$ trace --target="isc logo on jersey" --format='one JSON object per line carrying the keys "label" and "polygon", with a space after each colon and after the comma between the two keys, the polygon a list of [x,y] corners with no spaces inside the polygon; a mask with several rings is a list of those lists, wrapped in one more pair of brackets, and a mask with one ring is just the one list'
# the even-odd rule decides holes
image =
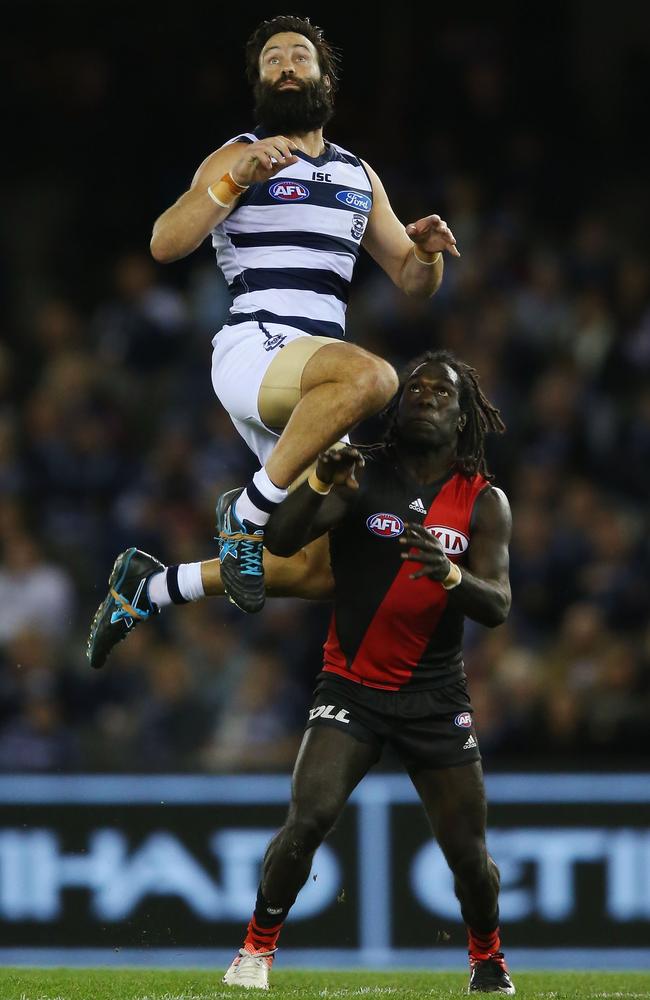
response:
{"label": "isc logo on jersey", "polygon": [[366,525],[371,532],[379,537],[392,538],[399,536],[404,530],[404,523],[400,518],[393,514],[380,512],[374,514],[367,518]]}
{"label": "isc logo on jersey", "polygon": [[270,187],[269,192],[274,199],[289,202],[302,201],[309,197],[310,193],[309,189],[297,182],[284,180],[277,182]]}
{"label": "isc logo on jersey", "polygon": [[426,530],[437,538],[441,545],[446,555],[458,555],[463,553],[467,550],[469,543],[468,537],[463,533],[455,529],[444,526],[432,525],[425,525]]}
{"label": "isc logo on jersey", "polygon": [[336,193],[336,199],[345,205],[361,212],[370,212],[372,205],[372,201],[370,197],[351,190],[343,190]]}

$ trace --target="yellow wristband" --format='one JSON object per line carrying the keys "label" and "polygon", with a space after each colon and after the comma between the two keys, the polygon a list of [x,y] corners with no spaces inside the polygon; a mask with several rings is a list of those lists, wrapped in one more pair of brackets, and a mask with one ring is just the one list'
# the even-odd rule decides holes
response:
{"label": "yellow wristband", "polygon": [[207,192],[212,201],[221,208],[231,208],[235,201],[238,195],[233,195],[230,188],[221,180],[216,183],[213,190],[212,185],[208,186]]}
{"label": "yellow wristband", "polygon": [[446,578],[440,582],[445,590],[451,590],[458,586],[462,580],[462,574],[459,566],[454,563],[450,563],[450,569]]}
{"label": "yellow wristband", "polygon": [[247,190],[250,185],[243,185],[235,181],[230,171],[229,171],[219,179],[229,187],[233,194],[238,195]]}
{"label": "yellow wristband", "polygon": [[307,482],[311,489],[318,494],[323,496],[329,494],[332,488],[332,484],[325,483],[317,476],[315,470],[310,473]]}
{"label": "yellow wristband", "polygon": [[[429,260],[422,259],[418,254],[417,249],[417,245],[414,245],[413,250],[415,259],[420,263],[426,266],[434,266],[438,261],[441,255],[440,250],[433,255],[433,259]],[[425,251],[421,251],[424,253],[429,253]]]}
{"label": "yellow wristband", "polygon": [[233,179],[231,174],[227,171],[214,186],[214,191],[212,185],[208,186],[207,192],[212,201],[219,206],[223,208],[230,208],[241,194],[248,189],[248,186],[241,185]]}

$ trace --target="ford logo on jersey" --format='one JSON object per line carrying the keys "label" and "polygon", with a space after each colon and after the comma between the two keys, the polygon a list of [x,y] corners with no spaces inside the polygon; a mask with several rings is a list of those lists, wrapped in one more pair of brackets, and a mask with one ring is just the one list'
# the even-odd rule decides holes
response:
{"label": "ford logo on jersey", "polygon": [[310,193],[309,189],[303,185],[295,181],[284,180],[276,182],[270,187],[269,192],[272,197],[277,200],[293,202],[294,201],[301,201],[309,197]]}
{"label": "ford logo on jersey", "polygon": [[343,190],[336,193],[336,199],[347,206],[359,211],[366,212],[370,212],[372,205],[372,200],[370,197],[351,190]]}
{"label": "ford logo on jersey", "polygon": [[469,543],[468,537],[463,533],[455,529],[444,526],[432,525],[425,525],[426,530],[438,539],[446,556],[463,554],[467,550]]}
{"label": "ford logo on jersey", "polygon": [[459,714],[455,717],[454,722],[457,727],[464,728],[470,728],[472,724],[472,720],[470,712],[465,712]]}
{"label": "ford logo on jersey", "polygon": [[369,530],[374,534],[380,537],[392,538],[400,535],[404,530],[404,524],[402,520],[394,514],[381,512],[373,514],[367,518],[366,524]]}

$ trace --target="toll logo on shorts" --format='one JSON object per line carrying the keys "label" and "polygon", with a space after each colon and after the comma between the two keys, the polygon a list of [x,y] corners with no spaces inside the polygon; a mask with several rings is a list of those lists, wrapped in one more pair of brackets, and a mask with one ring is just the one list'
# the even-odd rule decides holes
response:
{"label": "toll logo on shorts", "polygon": [[335,714],[336,709],[334,705],[323,705],[310,709],[309,714],[309,721],[313,721],[318,718],[326,719],[348,724],[350,722],[348,710],[341,709]]}
{"label": "toll logo on shorts", "polygon": [[457,715],[454,720],[454,724],[458,727],[463,728],[470,728],[472,724],[472,720],[471,713],[467,712],[464,712]]}
{"label": "toll logo on shorts", "polygon": [[270,187],[269,192],[274,199],[286,202],[294,202],[304,200],[310,196],[310,192],[307,187],[295,181],[284,180],[277,182]]}
{"label": "toll logo on shorts", "polygon": [[462,532],[456,529],[437,525],[425,525],[425,529],[435,537],[440,543],[446,556],[455,555],[459,555],[463,553],[467,550],[469,543],[469,538]]}
{"label": "toll logo on shorts", "polygon": [[390,513],[379,512],[374,514],[367,518],[366,524],[368,529],[374,534],[380,537],[393,538],[402,534],[404,530],[404,523],[398,516]]}

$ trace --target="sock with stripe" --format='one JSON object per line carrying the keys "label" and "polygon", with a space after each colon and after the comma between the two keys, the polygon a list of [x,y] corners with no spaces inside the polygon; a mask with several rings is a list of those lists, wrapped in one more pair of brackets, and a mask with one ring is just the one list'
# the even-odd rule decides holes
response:
{"label": "sock with stripe", "polygon": [[248,925],[244,946],[247,950],[264,951],[269,951],[275,948],[281,931],[290,908],[272,907],[264,897],[260,886],[258,890],[254,913]]}
{"label": "sock with stripe", "polygon": [[480,960],[484,960],[490,957],[490,955],[501,951],[500,930],[498,926],[492,932],[479,932],[468,926],[467,929],[468,932],[469,952],[470,957]]}
{"label": "sock with stripe", "polygon": [[171,604],[184,604],[205,597],[205,591],[202,579],[200,562],[171,566],[151,576],[148,581],[147,590],[150,601],[161,608]]}
{"label": "sock with stripe", "polygon": [[239,520],[256,527],[263,527],[268,521],[276,506],[288,496],[288,490],[277,487],[267,475],[266,470],[262,467],[253,477],[251,481],[235,501],[234,512]]}

